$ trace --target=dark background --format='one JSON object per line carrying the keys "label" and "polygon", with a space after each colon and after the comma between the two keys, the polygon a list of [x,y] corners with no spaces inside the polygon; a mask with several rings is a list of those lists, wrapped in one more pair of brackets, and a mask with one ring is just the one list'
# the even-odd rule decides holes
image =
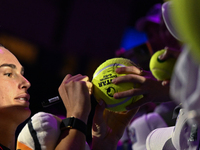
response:
{"label": "dark background", "polygon": [[87,75],[92,79],[93,73],[100,63],[114,56],[115,51],[120,47],[121,38],[125,28],[128,26],[134,26],[136,20],[145,15],[149,8],[158,2],[162,3],[164,1],[158,0],[28,0],[0,0],[0,42],[17,56],[22,64],[25,68],[25,77],[30,81],[32,85],[29,91],[31,95],[31,105],[32,115],[39,111],[45,111],[60,114],[66,114],[62,102],[48,108],[42,108],[41,101],[58,95],[57,89],[65,75],[69,73],[73,75],[79,73]]}

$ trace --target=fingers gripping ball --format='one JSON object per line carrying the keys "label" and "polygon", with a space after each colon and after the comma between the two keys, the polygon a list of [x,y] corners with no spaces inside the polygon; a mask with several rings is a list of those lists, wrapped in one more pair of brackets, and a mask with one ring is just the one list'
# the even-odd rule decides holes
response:
{"label": "fingers gripping ball", "polygon": [[93,75],[92,84],[93,82],[93,94],[97,100],[103,99],[106,103],[107,105],[107,109],[111,110],[112,111],[126,111],[126,109],[125,107],[138,100],[143,97],[142,96],[142,95],[131,97],[119,99],[116,99],[113,97],[114,93],[124,91],[137,87],[138,85],[131,83],[121,83],[117,85],[113,84],[112,85],[112,80],[117,77],[119,76],[123,76],[126,74],[118,74],[115,72],[116,68],[121,67],[129,66],[133,66],[134,64],[133,62],[128,59],[120,58],[112,58],[114,59],[110,59],[101,64],[96,70]]}
{"label": "fingers gripping ball", "polygon": [[168,58],[167,60],[163,60],[163,61],[159,59],[159,56],[165,52],[165,49],[158,51],[155,53],[154,54],[151,58],[150,63],[150,69],[152,73],[155,78],[162,81],[165,80],[169,80],[171,77],[173,70],[176,60],[175,58]]}

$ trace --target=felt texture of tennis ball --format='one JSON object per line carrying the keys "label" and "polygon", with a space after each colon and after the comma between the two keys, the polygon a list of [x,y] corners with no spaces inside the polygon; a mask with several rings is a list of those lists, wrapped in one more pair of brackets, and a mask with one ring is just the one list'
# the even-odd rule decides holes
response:
{"label": "felt texture of tennis ball", "polygon": [[126,111],[126,109],[125,107],[138,100],[143,97],[142,95],[125,98],[120,99],[116,99],[113,97],[114,93],[128,90],[134,88],[138,87],[138,85],[137,84],[129,83],[121,83],[116,85],[112,83],[112,80],[117,77],[119,76],[123,76],[126,74],[118,74],[115,72],[116,68],[121,67],[129,66],[133,66],[134,64],[133,62],[128,59],[122,58],[114,58],[110,59],[101,64],[96,70],[93,75],[92,84],[93,82],[93,94],[97,101],[101,100],[102,98],[105,102],[108,110],[120,112],[121,111]]}
{"label": "felt texture of tennis ball", "polygon": [[158,51],[155,53],[153,55],[150,60],[150,66],[149,66],[152,73],[155,78],[161,81],[166,80],[172,79],[171,78],[173,71],[176,60],[175,58],[170,58],[166,60],[162,61],[158,58],[159,56],[165,52],[165,49]]}

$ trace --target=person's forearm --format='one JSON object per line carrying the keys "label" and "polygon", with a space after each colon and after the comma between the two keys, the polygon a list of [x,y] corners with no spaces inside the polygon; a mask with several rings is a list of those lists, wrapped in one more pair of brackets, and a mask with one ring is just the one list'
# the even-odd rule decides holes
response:
{"label": "person's forearm", "polygon": [[86,138],[84,134],[80,131],[79,131],[76,129],[68,129],[61,131],[61,133],[60,138],[56,147],[55,150],[85,150],[85,146]]}
{"label": "person's forearm", "polygon": [[114,141],[116,142],[111,142],[111,140],[107,140],[103,142],[104,141],[99,140],[101,141],[97,141],[97,143],[92,143],[92,150],[116,150],[117,148],[117,143],[119,142]]}

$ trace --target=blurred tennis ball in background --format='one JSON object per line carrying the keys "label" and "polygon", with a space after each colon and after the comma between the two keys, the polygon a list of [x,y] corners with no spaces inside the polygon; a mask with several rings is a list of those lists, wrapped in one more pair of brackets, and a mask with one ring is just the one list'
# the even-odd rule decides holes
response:
{"label": "blurred tennis ball in background", "polygon": [[190,50],[192,55],[199,64],[200,62],[200,1],[198,0],[175,0],[171,1],[173,6],[172,9],[172,18],[175,24],[176,29],[178,30],[181,35],[181,39],[182,38],[184,43],[188,44],[191,48]]}
{"label": "blurred tennis ball in background", "polygon": [[132,89],[138,87],[138,85],[131,83],[121,83],[116,85],[112,83],[112,80],[117,77],[127,75],[125,74],[118,74],[115,72],[116,68],[130,66],[136,65],[133,62],[128,59],[122,58],[113,58],[111,59],[110,59],[101,64],[96,70],[93,75],[92,84],[93,82],[93,94],[97,101],[101,100],[100,99],[104,100],[107,105],[107,109],[111,110],[112,111],[126,111],[126,109],[125,107],[138,100],[143,97],[142,95],[124,98],[118,99],[116,99],[113,97],[114,93],[120,92]]}

